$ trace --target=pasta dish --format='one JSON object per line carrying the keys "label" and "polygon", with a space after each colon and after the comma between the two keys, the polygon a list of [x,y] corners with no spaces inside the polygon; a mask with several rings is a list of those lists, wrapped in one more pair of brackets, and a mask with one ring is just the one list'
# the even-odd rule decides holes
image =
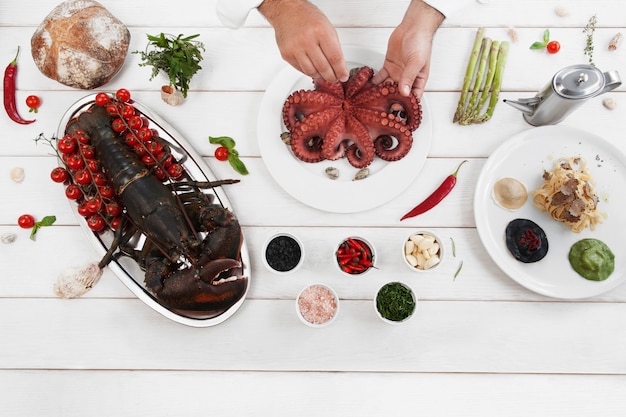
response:
{"label": "pasta dish", "polygon": [[588,227],[594,231],[597,224],[602,222],[602,217],[597,209],[598,198],[593,189],[595,182],[586,168],[586,161],[579,157],[570,157],[557,160],[555,168],[551,171],[545,171],[543,175],[544,182],[541,187],[532,192],[533,204],[542,211],[546,211],[553,219],[564,223],[577,233]]}

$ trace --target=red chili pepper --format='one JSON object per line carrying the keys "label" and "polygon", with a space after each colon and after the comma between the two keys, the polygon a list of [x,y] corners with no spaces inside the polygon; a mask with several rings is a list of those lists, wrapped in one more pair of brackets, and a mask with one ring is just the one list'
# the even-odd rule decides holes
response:
{"label": "red chili pepper", "polygon": [[456,184],[457,180],[457,175],[460,168],[467,160],[463,160],[458,166],[454,173],[448,176],[436,190],[421,203],[403,216],[400,220],[402,220],[416,216],[425,212],[433,208],[447,196],[452,190]]}
{"label": "red chili pepper", "polygon": [[5,70],[3,88],[4,86],[4,104],[6,112],[11,119],[17,123],[22,124],[29,124],[34,122],[36,120],[24,120],[19,114],[17,109],[15,93],[16,88],[17,60],[20,48],[18,47],[17,53],[13,61],[12,60]]}

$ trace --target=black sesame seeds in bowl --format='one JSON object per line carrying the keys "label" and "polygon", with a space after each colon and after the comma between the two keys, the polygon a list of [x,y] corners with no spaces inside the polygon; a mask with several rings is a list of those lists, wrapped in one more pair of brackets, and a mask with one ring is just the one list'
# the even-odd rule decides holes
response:
{"label": "black sesame seeds in bowl", "polygon": [[276,273],[285,274],[293,272],[301,266],[304,256],[304,251],[301,242],[293,235],[286,233],[278,233],[270,238],[266,243],[263,250],[263,261],[266,267],[271,271]]}

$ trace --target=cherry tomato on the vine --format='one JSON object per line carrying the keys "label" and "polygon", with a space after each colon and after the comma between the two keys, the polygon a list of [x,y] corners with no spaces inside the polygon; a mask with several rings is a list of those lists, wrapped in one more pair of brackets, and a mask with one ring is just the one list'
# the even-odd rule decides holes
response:
{"label": "cherry tomato on the vine", "polygon": [[32,112],[37,113],[39,108],[41,104],[41,101],[39,97],[34,95],[29,95],[26,99],[26,104],[29,108],[29,112]]}
{"label": "cherry tomato on the vine", "polygon": [[77,200],[83,196],[83,194],[80,188],[75,184],[71,184],[66,187],[65,192],[67,198],[73,200]]}
{"label": "cherry tomato on the vine", "polygon": [[31,228],[35,225],[35,220],[33,216],[29,214],[24,214],[18,217],[18,225],[22,228]]}
{"label": "cherry tomato on the vine", "polygon": [[112,129],[117,133],[120,133],[126,130],[126,125],[125,121],[121,118],[118,118],[114,119],[111,125]]}
{"label": "cherry tomato on the vine", "polygon": [[104,220],[100,215],[94,214],[87,219],[87,224],[89,228],[93,231],[99,231],[103,229],[104,228],[106,224]]}
{"label": "cherry tomato on the vine", "polygon": [[66,181],[68,178],[68,173],[66,169],[62,167],[55,167],[51,172],[50,176],[53,181],[58,183],[62,183]]}
{"label": "cherry tomato on the vine", "polygon": [[71,137],[66,135],[59,140],[57,144],[57,148],[61,153],[66,154],[71,154],[76,148],[76,141],[72,138]]}
{"label": "cherry tomato on the vine", "polygon": [[227,148],[223,146],[218,146],[215,150],[214,154],[216,159],[220,161],[226,161],[228,158],[229,152],[228,148]]}
{"label": "cherry tomato on the vine", "polygon": [[126,102],[130,101],[131,94],[130,93],[127,89],[122,88],[118,90],[117,89],[116,95],[115,95],[118,100],[122,102]]}
{"label": "cherry tomato on the vine", "polygon": [[554,40],[547,43],[549,44],[546,45],[546,49],[548,53],[553,54],[559,52],[560,48],[560,43],[557,41]]}
{"label": "cherry tomato on the vine", "polygon": [[121,214],[122,210],[121,206],[118,203],[114,201],[109,203],[108,203],[105,208],[108,215],[115,217]]}
{"label": "cherry tomato on the vine", "polygon": [[182,176],[184,172],[184,171],[183,167],[179,164],[178,163],[174,163],[167,168],[167,171],[170,176],[176,179]]}
{"label": "cherry tomato on the vine", "polygon": [[109,94],[103,92],[96,94],[95,101],[95,105],[103,107],[109,103],[110,99],[110,98]]}
{"label": "cherry tomato on the vine", "polygon": [[77,183],[81,185],[86,185],[90,183],[91,183],[91,176],[88,169],[78,169],[74,174],[74,178]]}

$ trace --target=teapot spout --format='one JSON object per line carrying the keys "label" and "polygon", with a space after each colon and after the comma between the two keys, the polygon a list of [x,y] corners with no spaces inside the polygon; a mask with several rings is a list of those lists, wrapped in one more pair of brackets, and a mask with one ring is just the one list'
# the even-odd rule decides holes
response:
{"label": "teapot spout", "polygon": [[503,101],[511,106],[516,109],[521,111],[526,114],[533,115],[535,110],[535,107],[538,101],[535,97],[530,99],[520,99],[516,101],[514,100],[510,100],[504,99]]}

